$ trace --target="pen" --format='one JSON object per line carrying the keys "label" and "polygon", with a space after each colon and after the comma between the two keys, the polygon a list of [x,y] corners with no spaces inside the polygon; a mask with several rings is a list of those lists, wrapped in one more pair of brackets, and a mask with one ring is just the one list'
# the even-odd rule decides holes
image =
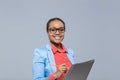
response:
{"label": "pen", "polygon": [[[50,64],[50,66],[54,66],[58,67],[59,65],[54,64]],[[65,66],[64,63],[63,65]]]}
{"label": "pen", "polygon": [[49,65],[52,66],[56,66],[57,67],[59,65],[51,64]]}

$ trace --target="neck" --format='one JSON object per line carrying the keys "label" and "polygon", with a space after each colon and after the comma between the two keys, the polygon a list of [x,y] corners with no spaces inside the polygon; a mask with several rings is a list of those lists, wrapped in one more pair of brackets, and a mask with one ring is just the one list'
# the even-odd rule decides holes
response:
{"label": "neck", "polygon": [[59,44],[51,42],[52,43],[53,43],[55,47],[56,47],[60,50],[62,50],[62,44],[60,42]]}

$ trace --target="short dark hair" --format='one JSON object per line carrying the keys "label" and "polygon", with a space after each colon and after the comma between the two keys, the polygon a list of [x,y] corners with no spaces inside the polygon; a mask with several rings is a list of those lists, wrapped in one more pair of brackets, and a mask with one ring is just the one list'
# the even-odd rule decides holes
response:
{"label": "short dark hair", "polygon": [[52,21],[57,20],[61,21],[63,23],[64,27],[65,30],[65,23],[62,19],[58,18],[50,18],[52,19],[48,20],[46,27],[46,31],[48,32],[49,25]]}

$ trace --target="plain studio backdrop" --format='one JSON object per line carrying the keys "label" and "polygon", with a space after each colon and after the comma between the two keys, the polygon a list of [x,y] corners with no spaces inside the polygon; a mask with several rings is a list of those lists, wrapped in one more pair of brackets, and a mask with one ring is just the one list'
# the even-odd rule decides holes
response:
{"label": "plain studio backdrop", "polygon": [[92,59],[95,59],[95,62],[90,73],[88,77],[88,80],[120,80],[120,76],[119,78],[120,72],[120,37],[120,4],[119,6],[120,1],[118,0],[0,0],[0,80],[32,80],[32,63],[33,53],[34,49],[40,47],[49,42],[46,32],[46,22],[51,18],[55,17],[59,17],[65,21],[66,25],[65,39],[64,39],[63,43],[71,47],[74,51],[76,55],[76,62],[81,62]]}

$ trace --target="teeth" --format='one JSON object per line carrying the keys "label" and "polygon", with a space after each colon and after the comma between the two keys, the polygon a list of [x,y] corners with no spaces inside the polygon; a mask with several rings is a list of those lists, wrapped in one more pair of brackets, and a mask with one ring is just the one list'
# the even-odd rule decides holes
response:
{"label": "teeth", "polygon": [[55,36],[55,39],[59,39],[61,38],[57,36],[56,38]]}

